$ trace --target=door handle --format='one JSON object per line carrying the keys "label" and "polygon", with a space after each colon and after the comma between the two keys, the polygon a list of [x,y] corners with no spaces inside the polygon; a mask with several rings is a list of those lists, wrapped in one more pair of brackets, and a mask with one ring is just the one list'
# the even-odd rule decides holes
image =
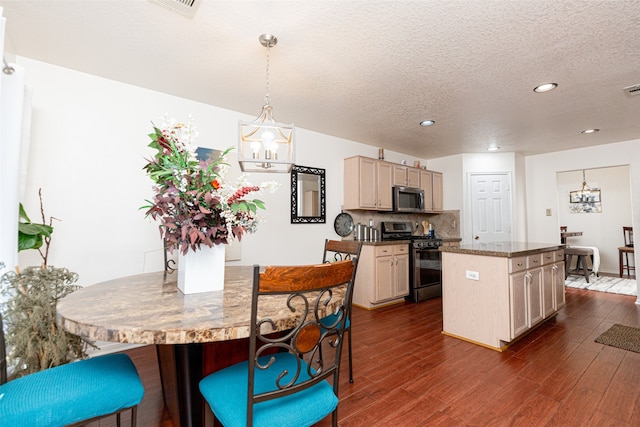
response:
{"label": "door handle", "polygon": [[474,238],[474,240],[479,240],[479,236],[477,235],[475,235]]}

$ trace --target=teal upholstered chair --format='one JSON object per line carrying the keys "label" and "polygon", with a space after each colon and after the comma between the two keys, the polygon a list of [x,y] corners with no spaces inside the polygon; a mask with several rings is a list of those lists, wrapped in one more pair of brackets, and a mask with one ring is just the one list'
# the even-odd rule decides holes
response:
{"label": "teal upholstered chair", "polygon": [[126,354],[112,354],[79,361],[51,368],[6,382],[7,374],[4,334],[0,314],[0,402],[0,426],[15,427],[51,427],[81,424],[109,415],[117,414],[117,425],[120,426],[120,412],[132,408],[131,425],[136,426],[137,406],[143,398],[144,389],[135,366]]}
{"label": "teal upholstered chair", "polygon": [[[323,258],[323,263],[335,262],[345,260],[352,260],[355,264],[354,279],[357,271],[357,264],[359,259],[362,246],[362,242],[347,240],[341,241],[325,239]],[[353,384],[352,351],[351,308],[351,302],[349,302],[349,311],[345,326],[345,332],[348,332],[348,352],[349,374],[349,381]],[[335,316],[331,315],[326,318],[322,319],[321,322],[330,324],[335,322]]]}
{"label": "teal upholstered chair", "polygon": [[[332,413],[333,426],[337,425],[339,370],[343,331],[353,286],[354,264],[350,260],[329,264],[283,267],[267,267],[261,274],[258,266],[254,266],[254,271],[248,360],[213,373],[200,381],[200,390],[218,420],[226,427],[239,426],[311,426]],[[335,324],[320,325],[320,318],[327,315],[327,311],[337,314]],[[324,353],[318,350],[324,345]]]}

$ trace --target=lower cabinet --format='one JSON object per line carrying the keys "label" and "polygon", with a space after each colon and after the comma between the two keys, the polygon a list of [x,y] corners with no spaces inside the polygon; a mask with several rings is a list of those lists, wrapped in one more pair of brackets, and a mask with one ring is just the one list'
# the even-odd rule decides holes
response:
{"label": "lower cabinet", "polygon": [[408,244],[398,244],[396,245],[364,245],[361,252],[354,289],[353,304],[364,308],[371,309],[399,301],[403,301],[405,296],[409,294],[409,284],[408,280],[409,266]]}
{"label": "lower cabinet", "polygon": [[517,271],[510,274],[509,282],[510,302],[511,311],[510,316],[510,338],[515,338],[527,331],[545,319],[551,316],[564,306],[564,262],[555,262],[559,258],[564,257],[563,251],[550,251],[550,252],[512,259],[510,263],[510,271]]}
{"label": "lower cabinet", "polygon": [[557,312],[565,304],[564,285],[564,259],[563,250],[556,247],[528,255],[513,257],[479,254],[463,248],[442,251],[443,285],[443,333],[460,338],[495,349],[501,350]]}
{"label": "lower cabinet", "polygon": [[510,279],[509,283],[510,291],[511,311],[510,315],[511,321],[511,338],[513,339],[543,320],[543,271],[540,267],[530,271],[529,270],[510,275]]}

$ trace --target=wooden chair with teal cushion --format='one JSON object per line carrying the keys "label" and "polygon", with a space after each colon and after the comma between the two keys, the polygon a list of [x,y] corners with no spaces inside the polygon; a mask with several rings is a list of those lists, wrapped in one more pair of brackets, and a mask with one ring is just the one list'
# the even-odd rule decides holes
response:
{"label": "wooden chair with teal cushion", "polygon": [[144,389],[135,366],[126,354],[112,354],[79,361],[51,368],[6,382],[7,368],[2,318],[0,314],[0,393],[0,426],[20,427],[81,425],[100,418],[116,414],[117,423],[120,427],[120,412],[131,409],[131,425],[136,426],[137,406],[143,398]]}
{"label": "wooden chair with teal cushion", "polygon": [[[337,426],[339,372],[343,333],[353,289],[354,263],[348,260],[334,263],[304,266],[268,266],[262,274],[258,266],[254,266],[254,271],[248,360],[210,374],[200,382],[200,390],[218,420],[225,426],[266,426],[293,427],[310,426],[332,414],[332,426]],[[335,323],[322,325],[319,321],[329,313],[336,314]],[[322,345],[325,352],[319,352]]]}
{"label": "wooden chair with teal cushion", "polygon": [[[353,260],[355,264],[354,278],[357,271],[357,263],[359,259],[362,246],[361,242],[350,240],[345,240],[341,241],[325,239],[323,258],[323,263],[327,263],[345,260]],[[345,332],[348,332],[348,351],[349,373],[349,381],[353,384],[352,351],[352,340],[351,317],[351,312],[349,312],[347,318],[345,326]],[[335,318],[331,315],[321,320],[322,323],[335,323]],[[351,301],[348,308],[351,310]]]}

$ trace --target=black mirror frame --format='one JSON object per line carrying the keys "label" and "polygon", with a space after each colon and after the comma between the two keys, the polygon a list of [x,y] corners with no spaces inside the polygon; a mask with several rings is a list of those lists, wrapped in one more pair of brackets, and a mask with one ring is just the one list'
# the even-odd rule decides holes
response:
{"label": "black mirror frame", "polygon": [[[296,165],[293,165],[291,172],[291,224],[306,223],[326,223],[325,180],[325,169],[315,168]],[[320,187],[319,192],[320,201],[319,210],[320,215],[312,217],[301,217],[297,215],[298,201],[298,193],[297,189],[298,185],[298,174],[301,173],[315,175],[319,175],[319,183]]]}

